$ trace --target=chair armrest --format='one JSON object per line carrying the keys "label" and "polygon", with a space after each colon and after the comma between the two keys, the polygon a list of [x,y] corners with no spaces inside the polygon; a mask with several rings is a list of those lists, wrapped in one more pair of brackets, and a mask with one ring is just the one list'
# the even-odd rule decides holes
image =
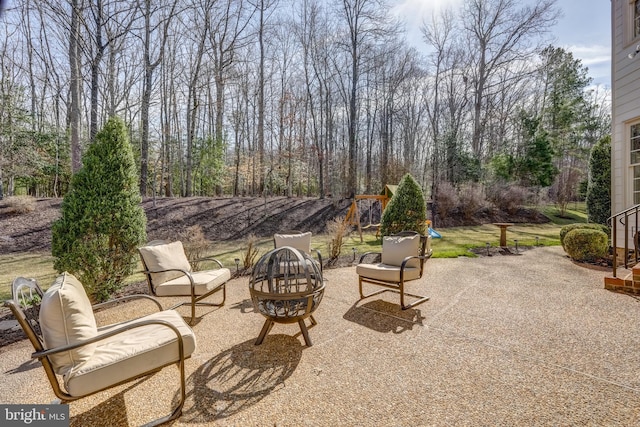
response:
{"label": "chair armrest", "polygon": [[209,257],[204,257],[193,260],[192,262],[211,261],[213,261],[218,264],[219,268],[223,268],[224,267],[222,263],[216,258],[212,256],[207,256]]}
{"label": "chair armrest", "polygon": [[180,359],[184,359],[184,347],[182,335],[176,326],[165,320],[161,319],[148,319],[146,320],[142,320],[114,329],[91,338],[77,343],[40,351],[32,353],[31,358],[34,359],[40,359],[47,356],[76,349],[105,339],[119,334],[132,329],[155,324],[165,326],[173,330],[178,340],[179,347]]}
{"label": "chair armrest", "polygon": [[193,279],[190,272],[186,270],[174,268],[175,269],[155,270],[142,270],[142,271],[145,275],[149,275],[152,273],[161,273],[173,271],[181,272],[184,275],[188,277],[193,287],[194,284]]}
{"label": "chair armrest", "polygon": [[323,262],[321,253],[318,249],[312,248],[311,247],[311,252],[315,252],[317,254],[318,262],[319,260],[321,270],[322,270],[322,266]]}
{"label": "chair armrest", "polygon": [[409,256],[403,259],[403,260],[400,267],[401,271],[405,269],[407,262],[413,259],[419,259],[424,261],[430,258],[432,253],[432,250],[428,255],[420,256]]}
{"label": "chair armrest", "polygon": [[363,254],[361,256],[358,263],[363,263],[365,257],[373,255],[381,256],[381,252],[371,251],[367,252],[366,252]]}
{"label": "chair armrest", "polygon": [[106,308],[112,305],[123,302],[138,299],[147,299],[153,301],[161,312],[163,309],[161,303],[155,298],[149,295],[141,294],[134,294],[132,295],[128,295],[117,298],[101,303],[93,305],[91,309],[96,310]]}
{"label": "chair armrest", "polygon": [[195,297],[195,283],[191,274],[191,273],[183,269],[167,269],[165,270],[144,270],[143,273],[147,275],[148,275],[149,281],[150,282],[151,282],[151,278],[150,274],[153,273],[161,273],[165,272],[174,271],[180,272],[188,278],[190,283],[192,297]]}

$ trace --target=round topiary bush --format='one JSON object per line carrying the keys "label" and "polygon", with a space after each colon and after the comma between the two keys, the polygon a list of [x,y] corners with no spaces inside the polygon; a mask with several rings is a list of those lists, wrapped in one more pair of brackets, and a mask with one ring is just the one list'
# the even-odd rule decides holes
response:
{"label": "round topiary bush", "polygon": [[560,240],[561,244],[566,252],[565,241],[566,236],[571,230],[582,229],[589,229],[601,231],[609,236],[610,232],[609,228],[605,225],[594,223],[576,223],[572,224],[569,224],[562,227],[560,231]]}
{"label": "round topiary bush", "polygon": [[579,228],[568,231],[565,236],[564,241],[564,249],[571,258],[577,261],[592,261],[596,259],[604,257],[607,253],[608,249],[608,235],[601,230],[586,228]]}

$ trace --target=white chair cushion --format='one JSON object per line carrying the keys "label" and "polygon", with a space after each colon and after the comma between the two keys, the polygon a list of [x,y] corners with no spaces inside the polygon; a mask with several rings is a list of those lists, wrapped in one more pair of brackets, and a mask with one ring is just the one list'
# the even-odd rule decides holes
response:
{"label": "white chair cushion", "polygon": [[[377,264],[359,264],[356,268],[356,272],[359,276],[389,282],[394,282],[398,283],[400,280],[400,267],[379,263]],[[420,267],[405,267],[404,274],[404,281],[414,280],[420,278]]]}
{"label": "white chair cushion", "polygon": [[286,246],[292,247],[306,253],[311,253],[311,244],[312,232],[306,232],[301,234],[274,234],[274,242],[276,248],[280,248]]}
{"label": "white chair cushion", "polygon": [[[191,274],[195,284],[195,295],[203,295],[219,285],[229,280],[231,276],[229,268],[219,268],[221,269],[193,272]],[[187,276],[181,274],[181,276],[160,284],[155,288],[156,296],[182,296],[191,295],[191,287],[190,282]]]}
{"label": "white chair cushion", "polygon": [[[177,241],[170,243],[140,247],[139,251],[144,260],[146,266],[149,271],[154,271],[172,269],[180,269],[191,272],[191,266],[185,254],[182,242]],[[158,286],[173,279],[183,276],[182,272],[176,271],[161,273],[151,273],[151,279],[154,290]]]}
{"label": "white chair cushion", "polygon": [[[399,267],[407,256],[415,256],[419,255],[420,235],[416,235],[412,236],[385,236],[383,240],[381,263]],[[407,267],[420,267],[420,259],[413,259],[408,262]]]}
{"label": "white chair cushion", "polygon": [[[56,278],[53,284],[44,294],[41,304],[39,317],[44,343],[47,348],[53,348],[77,343],[95,337],[97,333],[96,323],[92,308],[91,303],[82,284],[72,275],[66,272]],[[70,351],[50,356],[55,373],[65,374],[75,367],[89,359],[94,353],[96,345],[92,344]]]}
{"label": "white chair cushion", "polygon": [[[179,360],[177,337],[173,330],[165,326],[153,324],[135,328],[98,342],[93,357],[71,371],[64,377],[65,387],[69,394],[76,396],[84,395],[101,389]],[[160,319],[165,320],[177,327],[183,338],[185,358],[191,355],[196,349],[196,336],[179,313],[174,310],[165,310],[145,317],[107,326],[99,329],[99,333],[106,332],[128,324],[132,324],[149,319]]]}

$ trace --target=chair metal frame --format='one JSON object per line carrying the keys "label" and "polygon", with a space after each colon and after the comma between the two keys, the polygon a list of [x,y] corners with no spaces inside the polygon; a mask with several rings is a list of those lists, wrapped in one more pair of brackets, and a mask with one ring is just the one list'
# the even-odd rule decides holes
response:
{"label": "chair metal frame", "polygon": [[[35,351],[31,354],[31,358],[40,360],[55,396],[64,404],[74,401],[155,373],[170,365],[177,364],[180,374],[180,398],[169,414],[145,424],[145,426],[157,426],[178,418],[182,412],[186,397],[185,360],[191,356],[185,357],[183,339],[177,327],[169,322],[159,319],[147,319],[122,326],[100,334],[92,338],[75,344],[62,346],[54,348],[46,348],[40,330],[39,319],[35,316],[29,315],[24,311],[29,306],[38,308],[44,294],[36,280],[19,277],[12,282],[12,299],[5,301],[5,306],[8,306],[31,343]],[[153,324],[161,325],[170,329],[176,334],[178,349],[177,359],[160,367],[148,371],[90,393],[76,396],[68,394],[61,386],[49,356],[83,347],[117,335],[125,331]],[[104,308],[122,302],[137,299],[147,299],[153,301],[161,312],[163,307],[158,300],[148,295],[129,295],[91,306],[94,310]]]}
{"label": "chair metal frame", "polygon": [[[428,301],[431,297],[406,292],[404,276],[406,266],[409,261],[413,259],[420,259],[420,269],[419,276],[413,280],[417,280],[422,277],[424,270],[424,264],[432,255],[432,250],[426,253],[427,240],[430,237],[414,231],[402,231],[392,236],[406,237],[420,235],[419,251],[417,255],[405,257],[398,269],[399,269],[399,281],[389,281],[366,277],[359,275],[359,288],[360,298],[363,299],[386,292],[392,292],[400,294],[400,303],[402,310],[406,310]],[[363,287],[363,283],[381,286],[385,288],[368,294],[364,294]],[[382,252],[371,251],[363,254],[359,260],[359,264],[364,263],[365,258],[374,255],[381,256]],[[418,298],[409,304],[405,304],[405,297]]]}
{"label": "chair metal frame", "polygon": [[[154,297],[163,298],[166,296],[159,296],[155,293],[151,273],[161,273],[173,271],[179,272],[186,276],[189,280],[191,289],[190,295],[186,294],[182,296],[190,296],[190,301],[186,302],[182,302],[169,307],[169,309],[174,309],[181,306],[189,304],[191,307],[191,316],[189,321],[189,325],[193,326],[195,318],[195,310],[196,306],[222,307],[226,300],[226,285],[227,281],[217,286],[210,291],[204,294],[196,296],[195,291],[195,283],[193,277],[190,272],[182,269],[149,270],[141,253],[138,250],[147,281],[147,284],[150,292]],[[222,299],[221,303],[202,302],[202,300],[220,291],[222,291]],[[214,257],[204,257],[190,262],[212,261],[216,263],[220,268],[224,268],[223,264]],[[153,240],[144,246],[152,246],[170,243],[163,240]],[[169,297],[175,297],[173,295]]]}

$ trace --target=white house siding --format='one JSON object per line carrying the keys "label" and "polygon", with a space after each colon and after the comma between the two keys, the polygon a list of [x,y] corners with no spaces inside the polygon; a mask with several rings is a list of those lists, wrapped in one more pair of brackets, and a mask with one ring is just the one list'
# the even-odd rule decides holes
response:
{"label": "white house siding", "polygon": [[[612,30],[612,174],[612,214],[618,213],[634,205],[633,200],[633,171],[630,164],[629,124],[635,121],[640,121],[640,54],[633,59],[629,59],[628,55],[636,50],[636,46],[640,43],[640,37],[633,39],[631,33],[624,34],[630,30],[631,18],[629,14],[631,4],[629,0],[612,0],[611,26]],[[618,240],[617,245],[624,245],[624,236],[619,227]],[[624,25],[625,19],[629,20],[628,25]]]}

